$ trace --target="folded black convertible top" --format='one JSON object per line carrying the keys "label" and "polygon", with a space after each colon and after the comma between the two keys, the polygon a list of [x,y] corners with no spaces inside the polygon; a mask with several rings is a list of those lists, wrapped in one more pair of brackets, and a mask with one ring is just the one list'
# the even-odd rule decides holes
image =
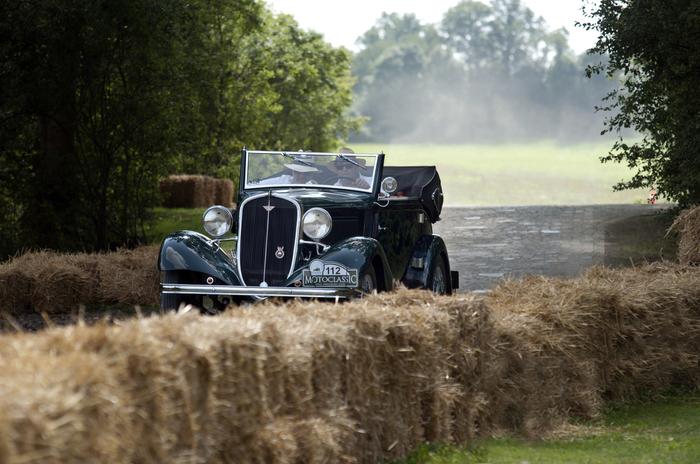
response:
{"label": "folded black convertible top", "polygon": [[407,167],[385,166],[383,172],[384,177],[394,177],[397,181],[398,187],[395,196],[414,198],[419,199],[430,221],[434,223],[440,220],[440,216],[442,209],[444,200],[440,177],[435,166],[411,166]]}

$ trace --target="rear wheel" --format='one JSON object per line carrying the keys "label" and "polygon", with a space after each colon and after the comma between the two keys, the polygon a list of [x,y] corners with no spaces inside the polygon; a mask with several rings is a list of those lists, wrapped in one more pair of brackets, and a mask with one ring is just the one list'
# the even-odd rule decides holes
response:
{"label": "rear wheel", "polygon": [[377,280],[376,273],[373,266],[374,265],[370,265],[366,271],[361,275],[359,282],[359,288],[363,294],[371,294],[376,291],[377,287]]}
{"label": "rear wheel", "polygon": [[[160,300],[160,304],[161,310],[178,310],[181,305],[191,305],[201,309],[203,306],[202,295],[189,295],[169,294],[161,293]],[[165,271],[164,276],[163,283],[175,284],[179,283],[183,284],[188,283],[195,283],[190,275],[185,271]]]}
{"label": "rear wheel", "polygon": [[435,261],[428,282],[427,288],[437,294],[445,295],[449,293],[449,288],[445,263],[443,257],[439,256]]}

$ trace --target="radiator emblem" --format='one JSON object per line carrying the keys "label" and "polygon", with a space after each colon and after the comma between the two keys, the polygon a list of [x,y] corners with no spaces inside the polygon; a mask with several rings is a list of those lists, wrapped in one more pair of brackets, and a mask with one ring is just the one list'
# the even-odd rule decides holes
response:
{"label": "radiator emblem", "polygon": [[277,250],[275,253],[275,257],[280,260],[284,258],[285,254],[284,248],[283,246],[279,246],[278,245]]}

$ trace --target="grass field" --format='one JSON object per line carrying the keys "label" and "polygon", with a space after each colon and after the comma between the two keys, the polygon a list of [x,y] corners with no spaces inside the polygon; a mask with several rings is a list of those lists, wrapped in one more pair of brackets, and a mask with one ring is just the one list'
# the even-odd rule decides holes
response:
{"label": "grass field", "polygon": [[190,209],[186,208],[154,208],[152,211],[152,217],[146,226],[146,237],[148,243],[159,243],[168,235],[176,231],[183,230],[190,230],[202,232],[201,219],[204,212],[205,208],[194,208]]}
{"label": "grass field", "polygon": [[600,422],[580,426],[560,438],[531,442],[514,439],[490,439],[479,442],[473,450],[461,450],[449,447],[425,446],[400,464],[408,464],[535,463],[591,463],[700,463],[700,396],[670,397],[660,402],[629,405],[610,410]]}
{"label": "grass field", "polygon": [[383,152],[387,154],[387,165],[437,165],[443,182],[447,205],[462,206],[547,205],[637,203],[646,201],[646,191],[612,192],[612,186],[619,181],[631,178],[632,173],[626,166],[617,164],[601,164],[598,158],[610,149],[607,143],[569,145],[559,145],[553,142],[539,142],[530,144],[478,145],[421,145],[357,144],[352,147],[356,152]]}

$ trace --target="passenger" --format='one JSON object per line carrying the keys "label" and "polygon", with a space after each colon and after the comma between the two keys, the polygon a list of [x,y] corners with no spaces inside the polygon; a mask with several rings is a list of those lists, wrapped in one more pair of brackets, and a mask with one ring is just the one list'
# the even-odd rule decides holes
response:
{"label": "passenger", "polygon": [[363,176],[360,171],[367,170],[366,164],[366,160],[357,158],[356,156],[347,156],[355,152],[347,147],[340,148],[339,154],[345,155],[344,158],[337,158],[328,166],[329,170],[338,176],[338,179],[333,186],[338,186],[365,189],[370,189],[373,176]]}

